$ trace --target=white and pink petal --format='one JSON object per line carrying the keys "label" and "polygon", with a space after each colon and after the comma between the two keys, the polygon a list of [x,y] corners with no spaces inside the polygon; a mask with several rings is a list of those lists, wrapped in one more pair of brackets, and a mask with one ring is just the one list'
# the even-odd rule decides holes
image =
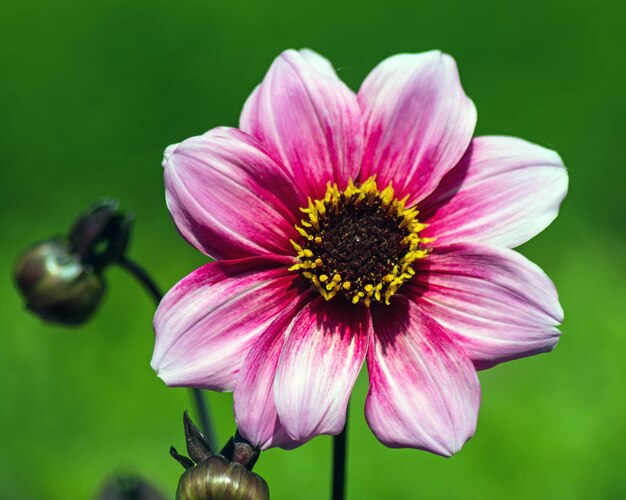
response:
{"label": "white and pink petal", "polygon": [[347,307],[339,301],[325,302],[323,298],[319,297],[307,305],[295,318],[287,329],[287,340],[281,353],[274,383],[274,397],[281,423],[294,440],[304,442],[319,434],[339,434],[344,428],[349,397],[366,355],[371,326],[369,310],[363,307]]}
{"label": "white and pink petal", "polygon": [[434,318],[465,351],[479,368],[485,368],[501,362],[553,350],[561,334],[557,327],[564,319],[555,286],[540,268],[515,251],[476,244],[457,244],[437,249],[425,259],[415,264],[416,275],[402,292],[411,298],[424,313]]}
{"label": "white and pink petal", "polygon": [[216,128],[200,136],[191,138],[166,150],[164,163],[167,205],[181,234],[195,247],[206,254],[217,259],[235,259],[258,255],[280,254],[289,255],[293,252],[288,239],[298,236],[293,227],[297,220],[299,201],[290,175],[278,164],[258,141],[237,129]]}
{"label": "white and pink petal", "polygon": [[291,172],[300,190],[315,199],[323,196],[327,182],[337,182],[341,188],[345,187],[350,179],[356,179],[361,163],[363,141],[361,116],[355,94],[339,79],[328,61],[310,50],[297,51],[289,50],[282,53],[273,63],[263,81],[255,90],[245,104],[240,120],[240,128],[255,137],[267,146]]}
{"label": "white and pink petal", "polygon": [[556,152],[518,138],[493,136],[475,138],[463,158],[456,167],[445,176],[435,191],[419,205],[421,218],[430,225],[421,233],[426,237],[435,237],[437,246],[460,242],[473,242],[513,248],[527,241],[543,230],[555,219],[568,188],[568,176],[562,161]]}
{"label": "white and pink petal", "polygon": [[457,452],[475,432],[480,402],[480,388],[476,370],[462,348],[449,338],[440,326],[413,303],[401,295],[396,295],[390,306],[378,305],[372,307],[374,334],[367,357],[370,385],[365,411],[367,422],[378,439],[387,446],[397,448],[405,447],[421,449],[444,456],[450,456]]}
{"label": "white and pink petal", "polygon": [[154,318],[156,341],[151,365],[159,377],[170,386],[183,386],[196,387],[219,391],[230,391],[234,389],[239,370],[252,346],[275,318],[296,299],[300,292],[296,283],[298,275],[287,270],[294,260],[284,257],[255,257],[240,260],[212,262],[196,270],[182,280],[167,293],[159,305]]}
{"label": "white and pink petal", "polygon": [[368,76],[357,93],[364,120],[365,149],[360,179],[364,179],[377,174],[378,184],[384,186],[391,182],[399,198],[409,195],[409,203],[418,202],[432,192],[446,173],[458,163],[470,143],[476,123],[476,110],[472,101],[466,96],[461,85],[456,64],[453,58],[438,51],[416,54],[402,54],[393,56],[380,63]]}
{"label": "white and pink petal", "polygon": [[239,432],[252,444],[262,449],[277,447],[291,449],[303,444],[290,438],[280,421],[274,400],[273,384],[280,355],[286,340],[286,332],[289,325],[297,314],[310,299],[308,293],[288,304],[280,314],[261,335],[250,350],[241,369],[233,395],[234,401],[234,411]]}

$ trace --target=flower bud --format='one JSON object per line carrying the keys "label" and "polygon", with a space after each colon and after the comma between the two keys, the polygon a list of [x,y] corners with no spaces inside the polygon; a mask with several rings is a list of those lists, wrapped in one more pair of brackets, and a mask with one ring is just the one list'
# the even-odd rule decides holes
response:
{"label": "flower bud", "polygon": [[133,474],[128,475],[119,475],[109,478],[95,497],[98,500],[166,500],[166,497],[153,485],[140,476]]}
{"label": "flower bud", "polygon": [[78,325],[90,318],[96,309],[103,295],[105,288],[102,278],[91,266],[83,264],[75,255],[71,254],[65,242],[61,239],[53,239],[35,245],[27,250],[18,261],[15,271],[15,282],[25,298],[27,307],[44,320],[67,325]]}
{"label": "flower bud", "polygon": [[67,237],[52,239],[29,248],[19,260],[15,272],[15,280],[25,299],[28,308],[46,321],[54,322],[66,325],[80,325],[92,316],[99,304],[105,289],[102,273],[109,264],[122,262],[129,242],[132,217],[119,211],[119,201],[112,199],[104,199],[96,202],[83,211],[74,223]]}
{"label": "flower bud", "polygon": [[212,456],[186,471],[180,479],[176,495],[177,500],[207,500],[211,499],[254,500],[262,500],[269,499],[269,491],[266,482],[259,476],[253,472],[249,471],[243,466],[235,462],[231,462],[220,456]]}
{"label": "flower bud", "polygon": [[237,434],[218,455],[214,455],[202,434],[185,412],[184,421],[187,449],[191,459],[181,455],[172,447],[170,453],[186,470],[180,479],[176,495],[177,500],[206,500],[217,499],[240,500],[269,500],[269,490],[266,482],[251,470],[258,457],[260,452]]}

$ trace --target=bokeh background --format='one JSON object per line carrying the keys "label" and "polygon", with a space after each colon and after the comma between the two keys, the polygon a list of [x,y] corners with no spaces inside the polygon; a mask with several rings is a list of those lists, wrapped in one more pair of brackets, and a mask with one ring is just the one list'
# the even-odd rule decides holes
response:
{"label": "bokeh background", "polygon": [[[368,382],[360,377],[350,410],[348,498],[520,498],[626,498],[624,446],[626,439],[626,232],[624,136],[626,131],[626,3],[616,0],[585,1],[561,0],[423,2],[419,1],[302,2],[147,1],[4,0],[0,6],[0,263],[0,497],[10,499],[92,499],[107,476],[118,473],[138,472],[172,498],[181,469],[168,455],[168,446],[184,447],[180,413],[192,406],[185,389],[167,389],[150,369],[153,302],[127,274],[115,268],[106,273],[110,291],[97,317],[84,328],[71,330],[45,325],[24,310],[11,282],[11,267],[21,249],[29,242],[66,231],[75,214],[92,200],[107,195],[118,197],[137,216],[131,255],[146,266],[165,289],[206,260],[179,238],[165,208],[161,164],[163,147],[218,125],[236,125],[242,104],[277,54],[285,48],[312,47],[331,59],[344,80],[355,90],[372,66],[390,54],[440,48],[457,58],[464,87],[479,108],[478,134],[513,134],[560,151],[570,171],[570,193],[555,224],[519,250],[544,268],[557,284],[566,314],[562,340],[552,354],[512,362],[480,374],[484,395],[477,434],[458,455],[448,460],[417,451],[384,449],[367,429],[362,410]],[[294,452],[273,450],[263,454],[256,469],[269,482],[274,499],[326,499],[330,486],[330,437],[320,437]],[[209,394],[221,443],[234,431],[230,394]]]}

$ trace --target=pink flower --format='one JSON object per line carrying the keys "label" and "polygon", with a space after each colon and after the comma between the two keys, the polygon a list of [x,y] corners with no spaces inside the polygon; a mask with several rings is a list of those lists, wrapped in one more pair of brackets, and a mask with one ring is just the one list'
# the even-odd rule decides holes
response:
{"label": "pink flower", "polygon": [[552,350],[558,340],[563,315],[553,283],[538,267],[512,249],[542,231],[556,216],[567,189],[567,173],[557,153],[517,138],[494,136],[473,138],[477,110],[462,89],[454,59],[437,51],[392,56],[375,67],[356,94],[340,81],[329,62],[314,52],[289,50],[280,55],[244,106],[239,128],[217,128],[166,149],[164,164],[167,203],[179,231],[195,248],[218,260],[195,270],[167,293],[155,316],[156,342],[152,366],[167,384],[234,392],[235,415],[241,434],[259,447],[294,447],[320,434],[338,434],[344,427],[348,398],[363,363],[367,362],[370,384],[364,415],[377,438],[387,446],[419,448],[450,457],[475,433],[481,392],[476,371],[509,360]]}

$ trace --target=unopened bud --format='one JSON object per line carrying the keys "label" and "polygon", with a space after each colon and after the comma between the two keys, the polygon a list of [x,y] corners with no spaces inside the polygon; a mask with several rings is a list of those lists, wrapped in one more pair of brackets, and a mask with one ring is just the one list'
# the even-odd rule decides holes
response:
{"label": "unopened bud", "polygon": [[231,462],[220,456],[213,456],[203,461],[199,464],[187,470],[180,479],[176,496],[177,500],[198,500],[221,499],[244,500],[262,500],[269,499],[269,492],[266,482],[259,476],[237,463]]}
{"label": "unopened bud", "polygon": [[83,264],[75,255],[71,254],[66,243],[61,239],[53,239],[35,245],[27,250],[18,261],[15,271],[15,281],[23,295],[28,308],[44,320],[69,325],[78,325],[89,319],[96,309],[103,295],[105,288],[102,278],[90,265]]}
{"label": "unopened bud", "polygon": [[154,485],[137,475],[120,475],[109,478],[106,482],[95,498],[98,500],[166,500],[166,498]]}
{"label": "unopened bud", "polygon": [[67,237],[51,239],[33,246],[26,251],[18,261],[15,272],[15,280],[24,297],[28,308],[46,321],[54,322],[66,325],[79,325],[88,320],[96,310],[104,293],[105,287],[102,274],[107,265],[122,261],[129,241],[132,217],[119,211],[119,201],[112,199],[104,199],[94,203],[81,213],[73,225]]}
{"label": "unopened bud", "polygon": [[202,434],[189,418],[185,411],[184,420],[187,448],[190,458],[182,456],[172,447],[170,453],[186,470],[180,479],[176,495],[177,500],[210,500],[217,499],[240,500],[269,500],[269,490],[266,482],[251,470],[259,455],[259,450],[253,447],[238,435],[228,443],[219,455],[214,455]]}

